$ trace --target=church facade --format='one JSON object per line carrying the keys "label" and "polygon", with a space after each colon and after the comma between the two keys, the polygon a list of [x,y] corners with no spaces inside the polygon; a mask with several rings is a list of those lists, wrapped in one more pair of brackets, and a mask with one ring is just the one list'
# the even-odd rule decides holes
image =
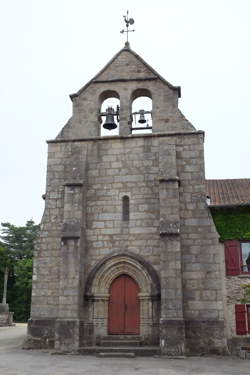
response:
{"label": "church facade", "polygon": [[[206,201],[206,192],[204,166],[204,132],[196,130],[178,109],[179,88],[166,81],[126,44],[97,75],[71,98],[73,103],[73,115],[57,137],[53,140],[48,141],[48,162],[45,207],[40,234],[35,251],[31,317],[28,324],[27,346],[35,348],[53,348],[64,351],[78,351],[82,348],[97,347],[103,337],[138,337],[142,346],[154,346],[163,355],[176,355],[227,352],[225,317],[225,293],[223,249]],[[152,107],[147,110],[133,110],[134,103],[141,98],[151,102]],[[120,103],[116,108],[102,106],[110,100]]]}

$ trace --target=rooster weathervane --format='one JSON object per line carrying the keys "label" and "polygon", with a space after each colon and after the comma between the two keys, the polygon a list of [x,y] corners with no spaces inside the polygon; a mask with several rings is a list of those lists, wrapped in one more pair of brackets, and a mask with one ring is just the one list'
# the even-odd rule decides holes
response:
{"label": "rooster weathervane", "polygon": [[119,32],[122,33],[126,33],[127,35],[127,39],[125,45],[129,45],[128,38],[128,34],[129,32],[133,32],[136,30],[129,30],[129,26],[134,24],[134,22],[135,22],[133,18],[129,18],[129,13],[127,10],[127,15],[122,17],[124,17],[124,19],[126,26],[126,30],[124,29]]}

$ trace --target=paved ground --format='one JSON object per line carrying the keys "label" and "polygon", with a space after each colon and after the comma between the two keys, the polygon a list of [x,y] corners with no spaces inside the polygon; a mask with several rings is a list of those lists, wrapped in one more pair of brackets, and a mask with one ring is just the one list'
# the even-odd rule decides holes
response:
{"label": "paved ground", "polygon": [[48,352],[35,350],[29,351],[22,350],[21,347],[26,331],[26,325],[22,324],[18,324],[14,327],[0,327],[0,375],[97,375],[176,375],[250,375],[250,361],[227,357],[195,357],[184,359],[144,358],[140,357],[133,359],[115,359],[109,358],[103,359],[90,356],[64,355],[52,355]]}

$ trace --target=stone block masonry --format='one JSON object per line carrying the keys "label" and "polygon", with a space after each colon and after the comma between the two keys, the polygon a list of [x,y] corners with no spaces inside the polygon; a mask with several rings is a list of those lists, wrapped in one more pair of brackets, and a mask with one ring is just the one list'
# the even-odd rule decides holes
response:
{"label": "stone block masonry", "polygon": [[[102,337],[114,332],[110,315],[112,302],[117,304],[117,311],[121,311],[118,333],[124,335],[139,334],[140,342],[145,345],[157,345],[163,355],[174,355],[210,353],[220,353],[226,350],[222,280],[221,246],[206,203],[203,145],[204,133],[196,130],[185,118],[178,109],[178,99],[181,90],[167,82],[127,46],[91,81],[71,97],[73,104],[73,115],[54,141],[48,141],[48,161],[45,208],[35,255],[31,314],[26,345],[30,347],[53,347],[59,350],[76,352],[83,346],[94,346],[100,342]],[[134,100],[145,96],[152,100],[152,134],[130,134],[133,125],[131,109]],[[120,99],[119,136],[100,136],[100,110],[104,101],[110,98]],[[119,293],[111,298],[113,282],[121,276],[125,280],[133,279],[133,302],[125,291],[121,301]]]}
{"label": "stone block masonry", "polygon": [[[33,287],[33,317],[40,316],[60,319],[57,324],[56,332],[62,332],[63,328],[58,328],[67,326],[66,320],[71,319],[71,326],[79,327],[86,314],[83,301],[84,285],[90,272],[99,260],[115,253],[133,253],[144,258],[158,273],[161,284],[161,302],[160,341],[163,353],[170,355],[196,350],[203,352],[211,349],[218,352],[223,351],[224,314],[221,293],[221,265],[217,255],[220,250],[217,235],[205,204],[204,172],[199,161],[202,155],[202,133],[186,134],[185,140],[183,135],[155,135],[112,138],[63,142],[57,141],[49,143],[49,152],[53,157],[48,166],[48,173],[45,214],[43,218],[42,230],[35,264],[39,263],[39,268],[35,267]],[[122,196],[130,196],[130,218],[128,223],[122,220]],[[65,345],[56,333],[54,339],[59,347],[72,347],[74,341],[67,340]],[[187,165],[199,164],[200,172],[192,171]],[[207,332],[212,329],[215,333],[216,340],[208,339]],[[64,166],[59,173],[57,165]],[[79,331],[74,328],[72,335]]]}

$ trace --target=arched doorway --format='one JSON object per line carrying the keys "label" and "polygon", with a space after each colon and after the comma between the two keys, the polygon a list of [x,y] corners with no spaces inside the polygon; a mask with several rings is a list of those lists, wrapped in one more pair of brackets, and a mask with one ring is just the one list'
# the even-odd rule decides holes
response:
{"label": "arched doorway", "polygon": [[138,297],[139,289],[138,284],[129,275],[123,274],[116,278],[112,283],[110,287],[110,294],[108,310],[108,334],[131,335],[139,335],[140,313],[139,295]]}
{"label": "arched doorway", "polygon": [[[140,335],[141,342],[147,344],[154,344],[159,342],[160,297],[160,285],[156,271],[140,256],[130,253],[116,253],[103,259],[92,269],[86,281],[85,298],[84,297],[85,309],[85,330],[90,333],[85,335],[85,339],[96,343],[103,336],[110,334],[109,324],[110,318],[110,300],[114,285],[118,283],[117,292],[119,295],[119,280],[126,276],[134,285],[130,287],[134,289],[134,294],[138,297],[137,323],[133,324],[137,329],[126,334],[136,334]],[[126,330],[121,333],[115,332],[112,334],[125,334]],[[118,314],[114,308],[115,319]],[[125,305],[123,311],[127,308]]]}

